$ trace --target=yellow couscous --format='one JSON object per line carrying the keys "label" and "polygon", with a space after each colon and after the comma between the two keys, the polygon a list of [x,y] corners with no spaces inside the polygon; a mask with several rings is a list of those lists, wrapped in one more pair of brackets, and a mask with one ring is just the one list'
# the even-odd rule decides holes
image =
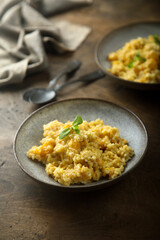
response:
{"label": "yellow couscous", "polygon": [[97,119],[98,120],[89,122],[85,121],[79,126],[80,133],[78,135],[75,131],[71,131],[63,140],[59,138],[61,131],[72,126],[72,122],[69,121],[64,124],[56,120],[44,125],[44,137],[41,141],[41,146],[34,146],[28,151],[27,156],[33,160],[37,160],[45,165],[46,165],[45,172],[61,184],[67,186],[79,183],[85,184],[93,181],[97,181],[103,177],[108,177],[108,179],[113,179],[122,173],[127,161],[133,156],[134,152],[130,146],[128,146],[127,141],[120,137],[118,128],[105,125],[101,119]]}
{"label": "yellow couscous", "polygon": [[156,35],[152,35],[147,38],[144,38],[140,37],[136,39],[134,39],[128,42],[120,49],[115,52],[110,53],[108,57],[108,58],[111,62],[112,66],[108,71],[117,76],[123,79],[137,82],[146,83],[160,83],[160,38]]}

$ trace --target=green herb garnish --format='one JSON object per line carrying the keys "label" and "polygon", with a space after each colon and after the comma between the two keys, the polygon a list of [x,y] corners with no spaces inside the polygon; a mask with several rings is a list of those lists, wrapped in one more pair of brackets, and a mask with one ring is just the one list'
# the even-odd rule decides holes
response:
{"label": "green herb garnish", "polygon": [[64,138],[70,133],[71,129],[72,128],[68,128],[64,129],[61,133],[60,132],[59,139],[63,139]]}
{"label": "green herb garnish", "polygon": [[83,123],[83,120],[81,116],[80,115],[76,116],[76,117],[72,124],[73,126],[77,126]]}
{"label": "green herb garnish", "polygon": [[145,62],[146,60],[144,57],[140,56],[140,51],[138,50],[136,55],[135,55],[133,59],[128,65],[129,68],[132,68],[135,61],[137,60],[141,62]]}
{"label": "green herb garnish", "polygon": [[76,117],[73,122],[71,127],[69,128],[67,128],[62,131],[59,136],[59,139],[63,139],[70,133],[72,129],[78,134],[79,134],[80,130],[79,129],[79,125],[83,123],[83,120],[81,116],[80,115],[76,116]]}
{"label": "green herb garnish", "polygon": [[138,49],[137,53],[134,58],[136,60],[141,61],[141,58],[139,50]]}
{"label": "green herb garnish", "polygon": [[147,60],[143,57],[141,57],[140,61],[143,62],[145,62]]}
{"label": "green herb garnish", "polygon": [[157,34],[155,34],[153,35],[155,43],[159,45],[160,45],[160,41]]}
{"label": "green herb garnish", "polygon": [[139,49],[135,57],[136,59],[142,62],[145,62],[146,60],[144,57],[140,56],[140,52]]}
{"label": "green herb garnish", "polygon": [[128,65],[129,68],[132,68],[133,66],[134,61],[132,60]]}

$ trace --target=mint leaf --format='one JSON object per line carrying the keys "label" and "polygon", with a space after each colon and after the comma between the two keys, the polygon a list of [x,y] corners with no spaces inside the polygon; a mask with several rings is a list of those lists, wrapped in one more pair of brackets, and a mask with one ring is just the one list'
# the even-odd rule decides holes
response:
{"label": "mint leaf", "polygon": [[75,129],[76,134],[79,134],[80,132],[80,130],[79,129]]}
{"label": "mint leaf", "polygon": [[59,139],[63,139],[70,133],[71,129],[72,128],[68,128],[64,129],[61,133],[60,132]]}
{"label": "mint leaf", "polygon": [[81,124],[82,122],[83,124],[83,120],[81,116],[79,115],[78,114],[72,124],[73,126],[77,126]]}
{"label": "mint leaf", "polygon": [[154,37],[154,41],[156,44],[160,45],[160,41],[157,34],[154,34],[153,37]]}
{"label": "mint leaf", "polygon": [[79,126],[72,126],[73,130],[78,134],[80,133]]}
{"label": "mint leaf", "polygon": [[134,57],[138,59],[136,60],[142,61],[140,62],[145,62],[146,60],[144,57],[140,56],[140,51],[138,49],[136,56]]}
{"label": "mint leaf", "polygon": [[128,65],[129,68],[132,68],[133,66],[134,61],[132,60]]}
{"label": "mint leaf", "polygon": [[140,51],[138,49],[136,56],[135,54],[135,58],[140,59]]}
{"label": "mint leaf", "polygon": [[71,127],[69,128],[64,129],[60,134],[59,137],[59,139],[63,139],[64,138],[70,133],[72,129],[78,134],[80,133],[79,126],[77,125],[81,125],[79,124],[83,123],[83,120],[81,116],[79,115],[77,116],[76,116],[75,120],[73,122]]}
{"label": "mint leaf", "polygon": [[147,60],[143,57],[141,57],[140,60],[141,62],[145,62]]}
{"label": "mint leaf", "polygon": [[132,68],[135,61],[137,60],[141,62],[145,62],[147,60],[145,58],[140,55],[140,51],[138,50],[136,55],[135,55],[133,59],[128,65],[129,68]]}

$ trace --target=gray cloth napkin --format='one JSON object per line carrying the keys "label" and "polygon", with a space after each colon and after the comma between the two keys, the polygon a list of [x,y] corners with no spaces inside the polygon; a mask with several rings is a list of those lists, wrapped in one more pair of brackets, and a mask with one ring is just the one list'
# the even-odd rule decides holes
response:
{"label": "gray cloth napkin", "polygon": [[56,20],[50,21],[45,17],[52,13],[54,14],[80,6],[91,4],[93,0],[1,0],[0,3],[0,86],[22,82],[26,75],[43,70],[47,65],[47,59],[44,44],[48,44],[60,53],[67,51],[75,51],[91,31],[89,27],[74,24],[64,20]]}

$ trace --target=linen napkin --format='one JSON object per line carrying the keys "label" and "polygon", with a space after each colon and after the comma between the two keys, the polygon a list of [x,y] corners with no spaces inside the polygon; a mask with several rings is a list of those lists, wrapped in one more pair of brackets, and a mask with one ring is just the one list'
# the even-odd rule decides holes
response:
{"label": "linen napkin", "polygon": [[49,21],[45,16],[51,15],[51,13],[56,14],[73,8],[91,4],[93,0],[1,0],[0,3],[0,86],[10,84],[22,82],[26,75],[40,71],[46,67],[47,67],[47,58],[44,45],[49,43],[54,49],[60,53],[67,51],[75,51],[85,39],[91,30],[90,27],[74,24],[64,20],[55,20]]}

